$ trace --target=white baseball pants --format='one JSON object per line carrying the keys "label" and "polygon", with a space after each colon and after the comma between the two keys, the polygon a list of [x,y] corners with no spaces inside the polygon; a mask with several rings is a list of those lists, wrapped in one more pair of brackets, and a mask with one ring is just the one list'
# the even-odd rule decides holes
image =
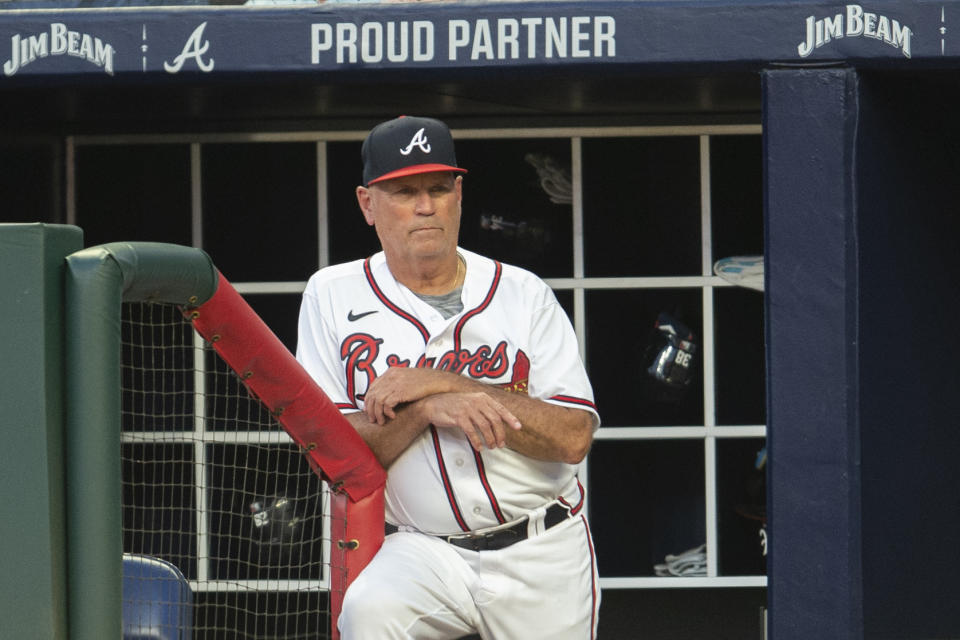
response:
{"label": "white baseball pants", "polygon": [[388,536],[382,548],[346,591],[339,623],[342,640],[453,640],[476,632],[485,640],[595,640],[600,602],[599,580],[589,527],[584,516],[575,516],[535,536],[499,550],[478,552],[462,549],[433,536],[403,531]]}

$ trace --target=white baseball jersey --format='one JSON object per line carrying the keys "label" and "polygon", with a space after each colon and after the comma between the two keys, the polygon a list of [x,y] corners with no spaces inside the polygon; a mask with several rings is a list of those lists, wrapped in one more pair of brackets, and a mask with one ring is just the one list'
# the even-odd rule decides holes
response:
{"label": "white baseball jersey", "polygon": [[[591,387],[582,363],[572,326],[548,285],[530,272],[458,248],[468,267],[462,291],[463,311],[445,321],[437,311],[392,277],[382,252],[367,259],[328,267],[314,274],[306,288],[300,313],[297,358],[331,399],[343,412],[361,411],[367,386],[390,366],[431,367],[453,371],[485,383],[500,385],[552,403],[591,411],[595,429],[599,424]],[[390,467],[386,487],[386,521],[409,526],[423,532],[452,534],[513,521],[558,497],[578,512],[583,502],[583,490],[576,477],[576,466],[564,463],[536,461],[506,447],[476,452],[460,430],[430,428],[424,431]]]}

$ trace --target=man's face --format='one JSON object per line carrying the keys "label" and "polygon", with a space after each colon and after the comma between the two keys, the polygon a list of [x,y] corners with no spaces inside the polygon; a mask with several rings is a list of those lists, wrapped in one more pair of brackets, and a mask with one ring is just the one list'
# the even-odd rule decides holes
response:
{"label": "man's face", "polygon": [[368,224],[374,226],[384,250],[390,258],[411,261],[416,259],[442,257],[456,246],[459,232],[462,194],[462,178],[449,172],[432,172],[392,179],[357,189],[358,202]]}

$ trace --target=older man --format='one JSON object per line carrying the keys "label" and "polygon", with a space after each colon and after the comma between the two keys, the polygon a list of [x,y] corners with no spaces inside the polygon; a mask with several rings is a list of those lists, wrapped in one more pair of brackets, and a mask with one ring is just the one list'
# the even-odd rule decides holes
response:
{"label": "older man", "polygon": [[388,471],[386,491],[387,536],[383,548],[347,591],[339,624],[343,639],[454,639],[473,632],[486,639],[595,637],[600,596],[595,559],[576,467],[589,450],[599,419],[570,322],[549,288],[533,273],[458,248],[464,169],[457,166],[453,141],[446,124],[432,118],[402,117],[379,124],[367,136],[362,151],[364,184],[355,190],[361,213],[376,232],[383,251],[369,258],[322,269],[309,280],[301,308],[298,358],[344,413]]}

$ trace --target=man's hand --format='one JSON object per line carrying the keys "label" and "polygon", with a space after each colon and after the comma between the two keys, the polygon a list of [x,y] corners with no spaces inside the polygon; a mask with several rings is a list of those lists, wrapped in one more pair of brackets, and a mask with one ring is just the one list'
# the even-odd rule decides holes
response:
{"label": "man's hand", "polygon": [[427,368],[390,367],[370,384],[364,396],[364,410],[370,422],[382,425],[388,420],[396,417],[395,408],[400,405],[407,404],[440,393],[477,391],[471,387],[471,381],[465,377],[445,371]]}
{"label": "man's hand", "polygon": [[370,422],[382,425],[388,420],[397,417],[394,408],[399,405],[409,403],[438,392],[429,381],[431,369],[400,367],[390,367],[382,374],[376,377],[364,394],[364,410]]}
{"label": "man's hand", "polygon": [[475,449],[506,447],[535,459],[578,464],[589,451],[593,439],[594,419],[587,410],[560,406],[519,393],[512,393],[448,371],[423,368],[391,367],[372,382],[366,392],[364,411],[351,420],[386,469],[418,435],[431,424],[439,428],[460,428]]}
{"label": "man's hand", "polygon": [[500,448],[506,445],[506,435],[508,430],[521,430],[521,424],[517,418],[501,404],[483,392],[463,393],[446,392],[429,396],[421,400],[424,413],[430,423],[439,428],[459,428],[466,436],[475,450]]}
{"label": "man's hand", "polygon": [[439,428],[460,428],[476,450],[505,447],[507,430],[521,429],[521,422],[499,402],[478,388],[477,383],[456,374],[444,371],[422,368],[391,367],[371,383],[364,397],[364,412],[371,423],[382,425],[396,418],[398,407],[417,403],[417,412],[422,420]]}

